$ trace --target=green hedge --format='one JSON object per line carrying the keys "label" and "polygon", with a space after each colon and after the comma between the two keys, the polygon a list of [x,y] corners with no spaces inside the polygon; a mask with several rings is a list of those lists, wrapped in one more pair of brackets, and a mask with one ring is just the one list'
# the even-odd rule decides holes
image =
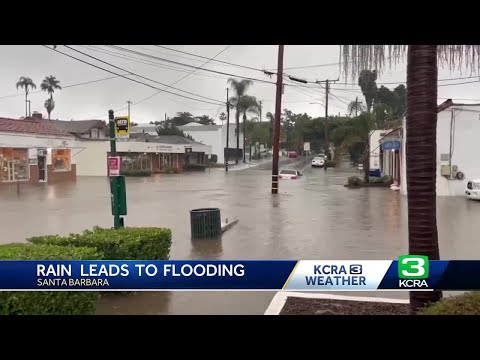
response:
{"label": "green hedge", "polygon": [[[0,315],[91,315],[95,313],[98,296],[98,292],[84,291],[80,292],[38,291],[32,292],[20,291],[18,292],[0,292]],[[94,260],[101,259],[102,255],[98,253],[95,249],[82,247],[73,248],[50,245],[12,244],[0,245],[0,259],[5,260]]]}
{"label": "green hedge", "polygon": [[75,247],[87,247],[96,248],[99,252],[103,254],[103,259],[108,260],[166,260],[169,258],[172,236],[170,229],[149,227],[129,227],[122,229],[105,229],[96,227],[92,231],[87,230],[80,234],[71,234],[67,236],[52,235],[33,237],[26,240],[34,244],[46,244]]}
{"label": "green hedge", "polygon": [[152,173],[151,170],[139,170],[123,169],[125,170],[121,170],[121,175],[128,176],[146,177],[151,176]]}
{"label": "green hedge", "polygon": [[421,315],[480,315],[480,292],[468,292],[460,295],[444,298],[440,301],[433,304],[418,312]]}

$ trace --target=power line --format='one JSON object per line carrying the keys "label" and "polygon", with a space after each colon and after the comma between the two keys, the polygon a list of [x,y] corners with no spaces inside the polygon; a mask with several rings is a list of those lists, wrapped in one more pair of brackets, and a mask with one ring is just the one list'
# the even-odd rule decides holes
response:
{"label": "power line", "polygon": [[[170,85],[157,81],[141,75],[134,73],[130,71],[117,66],[98,58],[81,51],[73,48],[67,45],[63,45],[69,49],[77,52],[83,55],[91,58],[98,61],[106,64],[117,69],[121,70],[130,74],[146,80],[149,81],[160,84],[161,85],[166,86],[166,88],[170,88],[192,95],[209,100],[216,101],[223,103],[220,101],[212,98],[197,94],[177,88],[174,87]],[[165,88],[161,90],[165,92]],[[129,79],[132,80],[134,79]]]}
{"label": "power line", "polygon": [[[229,62],[218,60],[213,60],[217,63],[220,63],[228,65],[247,69],[264,73],[264,70],[243,65],[231,63]],[[203,56],[183,51],[175,49],[160,45],[154,45],[154,46],[181,53],[197,57],[204,59],[208,59],[209,58]]]}

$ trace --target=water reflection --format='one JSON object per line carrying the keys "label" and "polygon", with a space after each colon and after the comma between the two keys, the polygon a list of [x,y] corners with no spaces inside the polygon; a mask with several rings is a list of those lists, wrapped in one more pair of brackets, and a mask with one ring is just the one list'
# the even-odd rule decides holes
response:
{"label": "water reflection", "polygon": [[222,237],[220,235],[218,238],[210,239],[191,239],[191,247],[190,258],[199,260],[204,259],[210,259],[214,260],[217,259],[221,259],[223,255],[222,241]]}
{"label": "water reflection", "polygon": [[172,292],[138,292],[129,294],[109,293],[101,296],[97,308],[97,315],[162,315],[170,313],[169,309],[172,296]]}

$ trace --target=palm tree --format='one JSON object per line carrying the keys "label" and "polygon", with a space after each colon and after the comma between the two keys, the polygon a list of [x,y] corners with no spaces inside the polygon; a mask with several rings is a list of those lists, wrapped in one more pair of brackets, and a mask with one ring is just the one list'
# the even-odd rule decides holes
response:
{"label": "palm tree", "polygon": [[357,117],[358,112],[359,113],[361,113],[366,110],[364,105],[360,100],[359,102],[357,97],[357,100],[353,101],[348,104],[348,112],[350,116],[354,113],[355,113]]}
{"label": "palm tree", "polygon": [[361,90],[365,98],[366,103],[367,111],[370,112],[372,106],[375,101],[377,93],[377,87],[376,82],[377,78],[377,74],[376,70],[370,71],[372,70],[367,70],[363,69],[365,70],[361,70],[358,80],[358,84],[361,88]]}
{"label": "palm tree", "polygon": [[[240,127],[239,129],[240,121],[240,115],[242,112],[239,99],[246,95],[247,90],[253,85],[253,81],[245,79],[241,80],[238,80],[234,78],[229,78],[228,83],[234,92],[235,96],[231,98],[230,102],[235,108],[236,114],[235,112],[236,130],[237,145],[236,156],[236,164],[238,164],[239,143],[239,139]],[[243,152],[246,150],[244,148]]]}
{"label": "palm tree", "polygon": [[50,115],[53,110],[55,107],[55,103],[53,99],[46,99],[44,103],[44,107],[46,108],[48,115],[48,119],[50,119]]}
{"label": "palm tree", "polygon": [[[395,63],[407,54],[407,101],[406,124],[406,157],[408,206],[409,254],[425,255],[434,260],[439,259],[439,251],[436,212],[436,168],[437,148],[436,143],[437,121],[437,106],[438,62],[447,66],[451,69],[464,67],[476,70],[480,65],[480,60],[477,55],[480,50],[480,45],[344,45],[342,49],[344,62],[343,67],[345,72],[350,72],[353,78],[360,71],[367,68],[375,68],[381,71],[383,66],[387,63],[386,53],[390,54],[389,63]],[[410,309],[413,314],[430,302],[435,302],[441,299],[442,293],[438,291],[426,292],[414,292],[410,293]]]}
{"label": "palm tree", "polygon": [[247,113],[256,114],[254,115],[259,115],[260,111],[260,105],[257,100],[254,96],[245,95],[240,98],[238,105],[240,110],[243,114],[243,161],[246,162],[245,155],[245,145],[246,131],[246,127]]}
{"label": "palm tree", "polygon": [[[41,88],[42,90],[47,92],[50,96],[50,101],[53,102],[53,93],[57,90],[61,90],[60,81],[55,78],[55,76],[51,75],[46,77],[45,78],[41,84]],[[48,112],[48,119],[50,119],[50,114],[54,107],[54,104],[51,108],[50,112]]]}
{"label": "palm tree", "polygon": [[25,117],[29,117],[28,110],[28,98],[29,88],[33,89],[37,89],[35,84],[31,78],[22,76],[16,84],[16,88],[23,88],[25,91],[25,101],[26,113]]}

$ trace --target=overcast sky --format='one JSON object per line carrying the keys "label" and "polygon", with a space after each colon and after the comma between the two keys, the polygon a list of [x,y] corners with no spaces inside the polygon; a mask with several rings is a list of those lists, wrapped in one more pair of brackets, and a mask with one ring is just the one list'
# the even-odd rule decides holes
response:
{"label": "overcast sky", "polygon": [[[218,116],[225,109],[214,101],[225,101],[228,75],[199,70],[189,75],[195,68],[146,57],[105,46],[88,46],[71,45],[76,49],[89,54],[109,63],[163,84],[171,84],[185,77],[173,87],[209,98],[216,104],[204,103],[163,92],[153,95],[159,91],[120,77],[77,86],[68,87],[54,93],[55,107],[51,119],[71,120],[90,119],[106,119],[109,109],[116,109],[116,115],[126,115],[127,100],[132,101],[131,113],[132,121],[143,123],[163,119],[165,115],[172,117],[177,112],[189,112],[196,116],[206,114],[218,120]],[[42,79],[48,75],[54,75],[64,86],[108,78],[114,75],[38,45],[23,46],[0,46],[0,117],[18,118],[25,115],[25,95],[22,89],[16,89],[15,84],[21,76],[29,76],[36,84],[38,89],[29,95],[32,111],[39,111],[46,115],[43,105],[48,94],[39,91]],[[358,86],[345,85],[345,80],[341,77],[339,65],[339,45],[286,45],[285,50],[284,67],[287,74],[313,81],[340,78],[340,82],[333,84],[329,104],[329,115],[346,114],[347,104],[358,96],[360,100],[364,100]],[[214,59],[260,69],[276,69],[278,46],[270,45],[207,45],[166,45],[170,48],[210,58],[225,50]],[[297,113],[307,113],[312,116],[324,116],[325,90],[319,86],[309,84],[307,89],[297,82],[295,86],[285,86],[282,107]],[[478,77],[439,82],[439,103],[448,98],[464,102],[480,102]],[[198,67],[208,60],[150,45],[119,45],[123,48]],[[255,82],[249,93],[263,102],[263,117],[268,112],[274,112],[275,84]],[[275,82],[277,77],[270,78],[261,72],[210,61],[203,68],[227,73]],[[376,82],[405,82],[406,72],[404,64],[400,64],[395,68],[382,74]],[[57,50],[118,73],[126,73],[85,56],[62,46],[58,46]],[[440,69],[439,79],[467,77],[472,74]],[[162,89],[163,85],[136,77],[132,78]],[[196,98],[195,95],[183,93],[170,88],[169,91]],[[469,84],[451,85],[462,82],[474,82]],[[387,84],[392,90],[396,84]],[[356,82],[349,78],[348,83]]]}

